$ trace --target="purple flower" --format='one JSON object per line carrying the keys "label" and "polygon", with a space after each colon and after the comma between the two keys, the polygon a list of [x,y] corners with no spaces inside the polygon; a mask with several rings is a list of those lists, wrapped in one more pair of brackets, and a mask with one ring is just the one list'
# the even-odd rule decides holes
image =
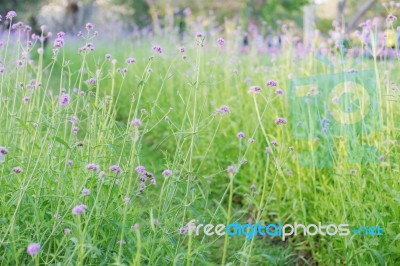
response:
{"label": "purple flower", "polygon": [[278,88],[279,89],[276,89],[275,93],[278,95],[284,95],[284,91],[282,89]]}
{"label": "purple flower", "polygon": [[146,171],[144,166],[138,165],[140,166],[137,166],[135,170],[138,172],[136,173],[143,174],[146,172]]}
{"label": "purple flower", "polygon": [[5,69],[4,67],[0,66],[0,74],[4,73]]}
{"label": "purple flower", "polygon": [[82,191],[82,195],[84,196],[88,196],[90,194],[90,190],[86,188],[85,187]]}
{"label": "purple flower", "polygon": [[30,98],[28,96],[24,96],[22,100],[23,103],[25,104],[29,102]]}
{"label": "purple flower", "polygon": [[220,107],[216,110],[217,114],[229,114],[230,112],[230,108],[228,106],[224,105]]}
{"label": "purple flower", "polygon": [[253,138],[249,138],[248,141],[248,143],[254,143],[255,139]]}
{"label": "purple flower", "polygon": [[127,64],[131,64],[136,62],[135,58],[129,57],[131,58],[129,58],[126,60]]}
{"label": "purple flower", "polygon": [[185,47],[184,46],[180,46],[182,47],[179,47],[179,51],[182,53],[186,52],[185,51]]}
{"label": "purple flower", "polygon": [[106,60],[110,60],[111,59],[111,55],[110,54],[106,54],[105,56]]}
{"label": "purple flower", "polygon": [[70,121],[72,124],[76,124],[79,120],[77,116],[71,116]]}
{"label": "purple flower", "polygon": [[60,96],[59,103],[61,106],[65,106],[69,104],[70,102],[70,96],[67,94],[64,93]]}
{"label": "purple flower", "polygon": [[270,147],[266,147],[265,150],[265,154],[267,154],[267,155],[271,153],[272,151],[272,149]]}
{"label": "purple flower", "polygon": [[141,126],[142,123],[140,119],[136,118],[131,121],[131,125],[137,127]]}
{"label": "purple flower", "polygon": [[266,85],[269,86],[275,87],[279,84],[277,82],[273,80],[270,80],[266,82]]}
{"label": "purple flower", "polygon": [[122,170],[121,169],[118,165],[113,165],[108,169],[112,172],[121,173]]}
{"label": "purple flower", "polygon": [[86,165],[86,169],[92,171],[98,171],[99,169],[99,165],[98,165],[94,163],[90,163]]}
{"label": "purple flower", "polygon": [[127,204],[129,204],[131,200],[129,197],[125,197],[124,199],[124,203]]}
{"label": "purple flower", "polygon": [[152,49],[156,52],[160,54],[162,54],[162,48],[158,45],[154,45]]}
{"label": "purple flower", "polygon": [[28,255],[33,256],[37,254],[40,250],[41,245],[38,243],[30,243],[27,248],[26,253],[27,251]]}
{"label": "purple flower", "polygon": [[64,229],[64,234],[67,235],[71,233],[71,229],[67,228]]}
{"label": "purple flower", "polygon": [[225,40],[223,38],[219,38],[217,41],[217,45],[220,47],[223,47],[225,43]]}
{"label": "purple flower", "polygon": [[73,161],[72,160],[68,160],[67,165],[70,167],[74,166],[73,165]]}
{"label": "purple flower", "polygon": [[259,86],[252,86],[248,89],[248,93],[251,94],[257,94],[261,91],[261,87]]}
{"label": "purple flower", "polygon": [[272,140],[271,143],[273,146],[277,146],[278,144],[277,140]]}
{"label": "purple flower", "polygon": [[19,167],[14,167],[12,170],[15,174],[19,174],[23,172],[23,169],[22,168],[18,166]]}
{"label": "purple flower", "polygon": [[89,22],[90,23],[87,23],[85,27],[88,31],[92,29],[93,29],[93,24]]}
{"label": "purple flower", "polygon": [[72,214],[75,215],[81,214],[84,213],[87,208],[87,206],[83,204],[80,204],[76,206],[72,209]]}
{"label": "purple flower", "polygon": [[252,184],[250,188],[253,192],[254,191],[256,190],[256,185],[254,184]]}
{"label": "purple flower", "polygon": [[91,78],[89,79],[85,82],[89,85],[96,85],[97,81],[96,78]]}
{"label": "purple flower", "polygon": [[279,117],[275,120],[275,124],[278,125],[283,124],[287,124],[287,120],[284,118]]}
{"label": "purple flower", "polygon": [[79,128],[77,127],[73,127],[72,129],[72,133],[75,134],[77,134],[79,130]]}
{"label": "purple flower", "polygon": [[171,175],[172,175],[172,171],[168,169],[167,169],[163,171],[162,174],[163,176],[167,177]]}
{"label": "purple flower", "polygon": [[227,170],[228,174],[232,174],[236,172],[236,170],[234,166],[231,165],[227,167]]}
{"label": "purple flower", "polygon": [[63,47],[64,43],[64,39],[59,37],[55,39],[54,43],[54,47],[59,48]]}
{"label": "purple flower", "polygon": [[18,15],[17,14],[15,11],[9,11],[6,16],[6,19],[11,20]]}
{"label": "purple flower", "polygon": [[196,33],[196,37],[198,38],[202,38],[203,37],[203,33],[199,31],[199,32]]}
{"label": "purple flower", "polygon": [[8,149],[6,147],[0,146],[0,154],[6,155],[7,153],[8,155]]}
{"label": "purple flower", "polygon": [[237,136],[240,140],[241,139],[245,137],[245,133],[243,132],[239,132],[238,134],[237,132]]}

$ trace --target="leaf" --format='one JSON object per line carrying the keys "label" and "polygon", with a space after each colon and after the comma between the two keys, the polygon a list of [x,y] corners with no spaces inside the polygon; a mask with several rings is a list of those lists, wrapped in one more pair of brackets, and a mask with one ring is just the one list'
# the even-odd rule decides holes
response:
{"label": "leaf", "polygon": [[54,136],[54,141],[55,141],[63,145],[67,148],[70,149],[70,147],[66,141],[56,136],[55,138]]}

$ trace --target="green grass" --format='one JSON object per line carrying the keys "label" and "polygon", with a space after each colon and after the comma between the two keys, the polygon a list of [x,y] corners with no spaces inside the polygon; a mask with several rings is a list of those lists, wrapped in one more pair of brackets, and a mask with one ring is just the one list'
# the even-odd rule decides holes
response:
{"label": "green grass", "polygon": [[[114,40],[106,36],[94,40],[96,51],[79,55],[76,50],[86,42],[66,37],[66,45],[53,61],[50,46],[42,59],[32,50],[34,64],[18,69],[15,65],[26,45],[11,37],[5,61],[6,71],[1,77],[0,104],[0,146],[6,146],[9,151],[0,167],[0,260],[5,265],[41,264],[87,265],[220,265],[223,259],[233,265],[394,265],[400,260],[399,225],[399,146],[392,141],[399,139],[399,99],[391,84],[397,82],[398,60],[385,60],[376,62],[381,92],[382,131],[366,136],[366,141],[378,147],[386,156],[382,164],[352,164],[347,161],[346,145],[339,139],[334,145],[334,167],[327,169],[301,168],[296,157],[307,144],[293,138],[289,125],[276,126],[273,121],[278,117],[289,117],[288,89],[286,84],[289,75],[296,77],[344,71],[342,65],[327,66],[313,56],[295,59],[293,48],[289,46],[274,59],[253,49],[247,54],[240,54],[236,35],[227,35],[227,46],[220,50],[215,44],[216,36],[208,36],[202,48],[193,37],[185,40],[187,59],[182,59],[178,48],[180,43],[171,36],[154,38]],[[244,236],[227,237],[179,234],[179,229],[193,219],[204,223],[251,222],[278,223],[347,223],[351,226],[378,225],[384,228],[384,236],[295,236],[283,241],[278,238],[264,237],[246,241]],[[156,175],[157,185],[150,185],[140,194],[140,179],[134,168],[140,164]],[[273,89],[265,86],[268,79],[276,79],[286,95],[276,96]],[[32,257],[25,253],[30,242],[41,243],[41,249],[38,255]],[[63,88],[71,97],[70,105],[60,106],[57,99]],[[136,57],[136,63],[129,66],[126,76],[118,73],[116,69],[126,67],[125,58]],[[105,176],[85,170],[86,163],[99,164]],[[30,80],[42,81],[43,86],[32,91],[18,84],[28,84]],[[72,216],[72,208],[81,203],[89,206],[84,214]],[[71,134],[72,124],[68,121],[73,114],[79,118],[77,135]],[[264,88],[259,95],[248,95],[249,85],[260,85]],[[264,150],[273,139],[279,143],[271,155],[265,155]],[[231,114],[218,115],[214,112],[222,105],[229,105]],[[124,172],[118,175],[107,170],[113,164],[119,164]],[[154,54],[150,47],[157,42],[164,50],[162,55]],[[365,59],[359,66],[363,68],[374,68],[373,60]],[[138,128],[130,126],[132,118],[140,118],[143,124]],[[161,174],[164,169],[171,169],[175,174],[165,179]],[[103,58],[108,52],[118,61],[115,65]],[[238,172],[230,176],[226,170],[229,165],[234,165]],[[89,87],[84,81],[97,77],[97,84]],[[84,97],[73,93],[73,87],[85,91]],[[15,174],[11,169],[17,166],[23,167],[23,173]],[[241,130],[247,137],[240,141],[235,135]],[[90,188],[90,195],[82,197],[82,188]],[[22,97],[30,95],[28,104],[22,104]],[[256,139],[253,144],[246,143],[249,137]],[[64,228],[71,228],[71,234],[65,235]],[[132,230],[133,224],[139,224],[139,230]],[[67,166],[68,159],[74,162],[72,167]],[[3,47],[0,53],[3,57],[7,50]],[[131,200],[128,204],[123,203],[126,196]],[[348,59],[346,69],[354,62]],[[250,189],[252,184],[256,185],[255,192]],[[251,84],[244,81],[251,77]]]}

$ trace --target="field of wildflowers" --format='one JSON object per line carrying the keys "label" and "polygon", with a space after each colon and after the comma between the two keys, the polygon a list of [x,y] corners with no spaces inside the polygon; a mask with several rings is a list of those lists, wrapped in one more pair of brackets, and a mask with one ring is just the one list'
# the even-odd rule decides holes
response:
{"label": "field of wildflowers", "polygon": [[[17,13],[10,11],[2,19],[11,21],[11,27],[0,34],[0,262],[4,265],[397,265],[400,259],[399,127],[399,58],[395,48],[391,49],[392,57],[377,37],[380,23],[393,27],[395,19],[367,21],[360,26],[353,49],[345,49],[339,39],[324,47],[318,45],[321,36],[316,33],[310,50],[298,45],[289,27],[282,27],[282,47],[278,50],[243,44],[241,30],[224,32],[216,28],[202,28],[197,24],[189,25],[187,37],[179,38],[178,34],[162,31],[157,35],[142,33],[122,37],[116,33],[102,31],[90,23],[76,35],[49,32],[43,25],[40,34],[33,34],[29,26],[18,21]],[[293,137],[289,83],[293,78],[370,69],[375,76],[382,125],[379,130],[363,135],[360,140],[376,147],[379,152],[379,162],[351,162],[344,136],[335,136],[331,157],[332,167],[304,167],[298,162],[303,150],[316,144],[324,137],[319,134],[309,142]],[[249,241],[242,237],[193,235],[186,224],[194,218],[197,223],[228,224],[237,221],[244,223],[312,223],[380,226],[384,228],[383,236],[359,235],[341,236],[293,236],[284,241],[274,237],[255,237]],[[318,94],[317,88],[311,88],[305,98]]]}

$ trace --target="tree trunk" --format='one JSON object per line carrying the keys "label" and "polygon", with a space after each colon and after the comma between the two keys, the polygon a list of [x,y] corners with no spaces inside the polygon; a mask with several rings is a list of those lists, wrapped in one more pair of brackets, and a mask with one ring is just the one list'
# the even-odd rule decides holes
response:
{"label": "tree trunk", "polygon": [[357,23],[364,15],[377,1],[378,0],[369,0],[364,3],[355,15],[351,18],[349,23],[347,27],[346,28],[346,32],[348,32],[354,28],[356,28],[355,27]]}
{"label": "tree trunk", "polygon": [[346,0],[339,0],[337,7],[337,20],[340,26],[341,24],[342,28],[344,28],[342,24],[343,24],[344,20],[345,10],[346,4]]}
{"label": "tree trunk", "polygon": [[303,12],[304,33],[304,43],[305,47],[310,47],[308,46],[312,44],[313,34],[314,36],[315,22],[315,9],[314,5],[311,5],[311,4],[304,7]]}

